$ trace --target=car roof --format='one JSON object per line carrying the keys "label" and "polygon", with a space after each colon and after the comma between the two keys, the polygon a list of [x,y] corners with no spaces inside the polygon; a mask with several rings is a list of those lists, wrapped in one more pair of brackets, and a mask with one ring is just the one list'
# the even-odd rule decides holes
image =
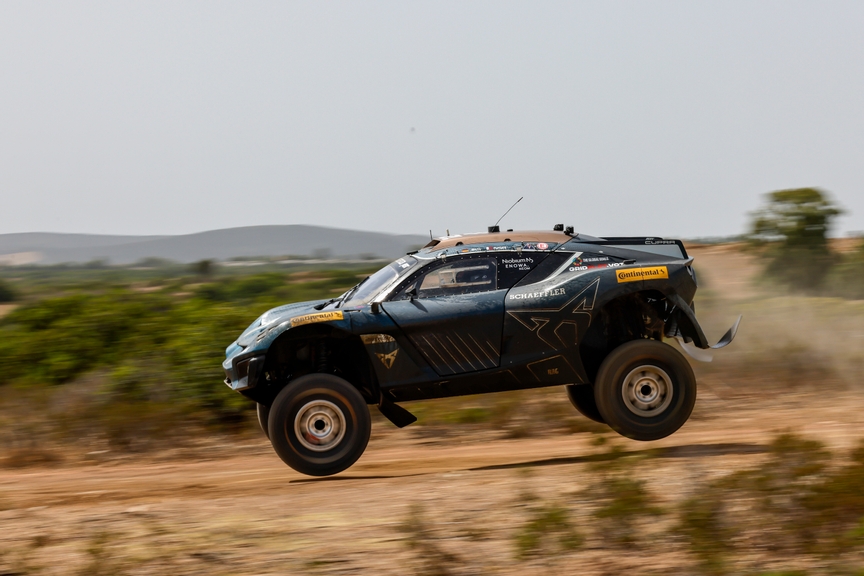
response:
{"label": "car roof", "polygon": [[462,245],[485,244],[508,242],[541,242],[561,244],[571,240],[572,236],[560,231],[509,231],[493,233],[476,233],[441,237],[432,239],[423,249],[439,250]]}

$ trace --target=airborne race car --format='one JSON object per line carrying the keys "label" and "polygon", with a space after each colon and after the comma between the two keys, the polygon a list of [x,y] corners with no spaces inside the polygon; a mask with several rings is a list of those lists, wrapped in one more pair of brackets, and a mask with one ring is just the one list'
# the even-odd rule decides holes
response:
{"label": "airborne race car", "polygon": [[672,434],[687,421],[696,400],[696,380],[688,361],[662,338],[678,338],[682,348],[697,357],[705,349],[723,347],[733,340],[738,323],[714,346],[710,346],[696,319],[692,302],[698,283],[682,241],[656,238],[600,238],[579,234],[556,224],[554,231],[501,233],[493,226],[489,233],[442,237],[380,269],[337,299],[278,306],[255,320],[225,352],[226,385],[258,403],[258,420],[280,458],[296,471],[315,476],[331,475],[350,467],[362,454],[370,437],[371,420],[367,405],[374,404],[395,426],[404,427],[417,419],[397,402],[558,385],[565,385],[570,401],[580,413],[634,440],[655,440]]}

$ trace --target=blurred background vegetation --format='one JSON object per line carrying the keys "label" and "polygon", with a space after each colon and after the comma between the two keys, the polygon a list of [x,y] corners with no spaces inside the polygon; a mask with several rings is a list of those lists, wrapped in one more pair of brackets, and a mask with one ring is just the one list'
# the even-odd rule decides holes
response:
{"label": "blurred background vegetation", "polygon": [[0,323],[0,371],[5,392],[0,400],[0,435],[7,447],[34,453],[32,443],[49,439],[56,443],[95,435],[102,437],[115,449],[138,450],[158,445],[168,437],[179,438],[197,430],[231,432],[251,421],[252,404],[223,385],[220,365],[227,345],[261,313],[280,304],[338,295],[374,270],[367,265],[337,270],[306,268],[256,270],[219,267],[209,261],[186,267],[169,264],[143,269],[73,266],[0,269],[0,297],[8,294]]}
{"label": "blurred background vegetation", "polygon": [[[224,386],[220,367],[225,348],[253,320],[267,309],[286,303],[332,297],[349,288],[383,264],[378,261],[344,264],[333,270],[325,264],[279,265],[271,262],[249,267],[203,260],[190,266],[150,258],[130,267],[111,267],[102,262],[75,265],[0,267],[0,372],[5,393],[0,396],[0,447],[38,459],[38,448],[89,439],[122,451],[144,450],[187,438],[197,431],[226,432],[254,429],[253,404]],[[821,189],[807,188],[774,192],[765,196],[765,206],[754,215],[748,242],[729,244],[726,260],[755,266],[760,293],[737,299],[731,312],[728,287],[711,279],[717,264],[697,255],[701,283],[697,299],[701,320],[710,334],[722,332],[738,312],[745,313],[746,323],[736,344],[712,365],[696,366],[700,378],[735,387],[744,382],[777,383],[792,387],[809,380],[839,383],[854,381],[864,364],[856,331],[864,321],[860,299],[864,298],[864,240],[847,238],[841,251],[828,237],[833,219],[842,212]],[[530,423],[538,414],[555,422],[549,431],[594,432],[599,426],[576,415],[556,388],[418,403],[411,406],[429,434],[449,434],[455,425],[491,429],[515,438],[536,433]]]}
{"label": "blurred background vegetation", "polygon": [[856,249],[840,252],[831,249],[829,239],[834,219],[843,213],[842,209],[833,203],[828,193],[816,188],[803,188],[776,191],[765,195],[765,205],[753,215],[749,237],[750,244],[766,259],[764,275],[767,280],[780,283],[795,291],[808,293],[859,299],[864,298],[864,243],[859,242]]}

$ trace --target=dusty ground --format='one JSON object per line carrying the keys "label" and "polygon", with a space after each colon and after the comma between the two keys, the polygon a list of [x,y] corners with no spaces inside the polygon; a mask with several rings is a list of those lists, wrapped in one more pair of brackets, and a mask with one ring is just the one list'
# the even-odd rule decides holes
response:
{"label": "dusty ground", "polygon": [[13,310],[15,309],[16,305],[12,304],[0,304],[0,318],[8,314]]}
{"label": "dusty ground", "polygon": [[[671,516],[643,521],[638,539],[625,545],[611,539],[592,515],[598,507],[591,490],[600,477],[591,461],[614,446],[645,457],[634,467],[657,506],[669,509],[699,491],[711,479],[760,463],[770,440],[785,429],[820,440],[841,456],[864,437],[864,400],[852,387],[749,390],[709,379],[702,387],[694,416],[677,434],[660,441],[640,444],[609,433],[558,434],[507,440],[497,431],[467,425],[437,432],[415,426],[400,430],[377,420],[368,450],[354,467],[332,478],[317,479],[301,476],[282,464],[262,435],[229,441],[211,440],[192,448],[118,457],[101,451],[55,465],[0,470],[0,574],[587,574],[696,574],[696,563],[682,540],[671,533]],[[516,542],[538,506],[563,506],[585,543],[572,551],[550,544],[542,555],[519,557]],[[752,261],[736,252],[707,248],[694,251],[710,286],[725,285],[730,305],[754,296],[748,277],[756,268]],[[751,574],[794,568],[820,571],[820,561],[807,565],[744,558],[733,571]]]}
{"label": "dusty ground", "polygon": [[[683,543],[667,535],[660,521],[655,541],[624,547],[605,541],[589,514],[597,507],[584,492],[597,479],[590,457],[609,449],[595,446],[596,434],[581,434],[514,440],[490,439],[490,434],[453,435],[446,439],[430,439],[414,431],[386,429],[382,423],[365,455],[351,470],[329,479],[305,478],[282,465],[263,438],[247,444],[213,445],[193,459],[180,459],[168,453],[75,466],[0,471],[0,550],[6,550],[7,571],[54,574],[91,573],[98,564],[105,573],[180,574],[399,574],[428,572],[429,542],[436,554],[452,555],[450,574],[546,574],[551,567],[556,573],[577,574],[661,573],[690,574],[694,565]],[[643,443],[612,439],[621,449],[650,455],[637,468],[658,505],[669,506],[691,495],[710,478],[758,463],[772,436],[786,428],[822,440],[840,453],[864,435],[864,407],[857,396],[840,392],[828,397],[813,394],[779,395],[766,401],[747,396],[726,401],[704,390],[696,415],[680,432],[662,441]],[[519,560],[514,541],[528,519],[532,493],[540,501],[566,506],[587,541],[581,549]],[[427,542],[403,526],[421,505],[429,535]]]}

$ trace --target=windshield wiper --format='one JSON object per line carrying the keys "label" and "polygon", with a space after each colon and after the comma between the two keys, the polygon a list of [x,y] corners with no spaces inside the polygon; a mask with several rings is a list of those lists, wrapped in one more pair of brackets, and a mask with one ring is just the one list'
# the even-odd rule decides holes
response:
{"label": "windshield wiper", "polygon": [[313,307],[314,309],[319,310],[323,309],[323,308],[337,300],[337,298],[331,298],[331,299],[327,301],[317,305]]}
{"label": "windshield wiper", "polygon": [[344,303],[348,301],[351,296],[356,292],[359,287],[369,279],[369,275],[367,277],[344,294],[339,300],[339,304],[337,304],[337,308],[341,307]]}

